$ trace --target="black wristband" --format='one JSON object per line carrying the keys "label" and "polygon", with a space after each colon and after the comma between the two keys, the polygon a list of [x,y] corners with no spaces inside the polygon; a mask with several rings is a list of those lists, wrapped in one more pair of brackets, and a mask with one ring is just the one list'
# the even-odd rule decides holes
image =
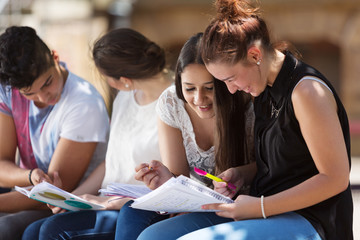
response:
{"label": "black wristband", "polygon": [[29,180],[29,182],[32,184],[30,185],[34,185],[31,179],[31,176],[34,169],[31,169],[28,176]]}

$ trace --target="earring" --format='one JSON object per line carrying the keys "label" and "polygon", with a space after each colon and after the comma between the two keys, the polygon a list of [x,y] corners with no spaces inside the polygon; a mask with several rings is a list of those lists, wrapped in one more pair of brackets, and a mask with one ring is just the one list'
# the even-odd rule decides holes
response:
{"label": "earring", "polygon": [[124,87],[129,88],[129,85],[127,84],[124,85],[126,86]]}
{"label": "earring", "polygon": [[260,60],[256,63],[259,67],[260,66],[261,60]]}

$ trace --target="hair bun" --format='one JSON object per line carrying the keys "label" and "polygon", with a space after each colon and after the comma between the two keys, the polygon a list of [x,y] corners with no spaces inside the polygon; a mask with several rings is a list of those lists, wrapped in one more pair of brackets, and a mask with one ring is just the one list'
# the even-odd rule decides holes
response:
{"label": "hair bun", "polygon": [[249,1],[245,0],[216,0],[215,4],[217,11],[217,18],[227,20],[241,18],[245,18],[257,16],[259,8],[256,7],[252,5]]}

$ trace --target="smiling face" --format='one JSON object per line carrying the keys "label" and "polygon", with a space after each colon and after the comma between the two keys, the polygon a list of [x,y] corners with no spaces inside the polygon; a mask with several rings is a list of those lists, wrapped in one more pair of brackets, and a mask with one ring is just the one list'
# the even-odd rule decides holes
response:
{"label": "smiling face", "polygon": [[29,100],[34,101],[35,105],[41,108],[46,107],[50,105],[54,105],[60,100],[62,91],[65,81],[65,76],[68,72],[63,68],[60,65],[57,57],[54,57],[54,66],[52,66],[45,72],[38,77],[29,88],[18,89],[22,95]]}
{"label": "smiling face", "polygon": [[183,95],[191,109],[195,111],[200,118],[205,119],[213,118],[215,114],[213,104],[213,78],[210,73],[206,70],[205,66],[200,64],[191,64],[186,66],[184,70],[181,74],[181,82]]}
{"label": "smiling face", "polygon": [[209,72],[216,78],[226,83],[228,89],[231,93],[235,93],[237,91],[243,91],[250,94],[255,97],[261,94],[261,92],[266,88],[266,81],[261,80],[261,74],[259,65],[253,64],[248,64],[246,65],[239,61],[237,64],[232,65],[225,63],[218,62],[216,63],[209,63],[206,67]]}

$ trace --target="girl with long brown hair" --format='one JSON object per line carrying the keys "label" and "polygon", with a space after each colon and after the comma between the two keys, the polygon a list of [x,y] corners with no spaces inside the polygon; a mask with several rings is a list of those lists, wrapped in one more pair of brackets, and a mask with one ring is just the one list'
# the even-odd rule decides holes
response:
{"label": "girl with long brown hair", "polygon": [[[175,239],[185,234],[181,239],[235,239],[239,240],[276,239],[305,239],[309,240],[328,239],[353,239],[352,226],[353,205],[349,182],[350,162],[350,145],[349,126],[346,112],[335,90],[327,79],[317,70],[301,61],[289,51],[282,51],[270,41],[268,29],[257,8],[244,0],[216,0],[218,14],[205,31],[202,43],[202,56],[208,71],[218,80],[224,82],[231,93],[239,91],[250,93],[254,98],[255,124],[254,128],[256,169],[249,169],[247,166],[229,169],[218,176],[239,186],[245,183],[251,183],[250,195],[238,195],[233,204],[212,204],[203,206],[204,210],[217,210],[216,215],[211,213],[189,214],[166,220],[151,226],[142,232],[139,239]],[[225,184],[213,182],[216,190],[231,197],[235,197]]]}

